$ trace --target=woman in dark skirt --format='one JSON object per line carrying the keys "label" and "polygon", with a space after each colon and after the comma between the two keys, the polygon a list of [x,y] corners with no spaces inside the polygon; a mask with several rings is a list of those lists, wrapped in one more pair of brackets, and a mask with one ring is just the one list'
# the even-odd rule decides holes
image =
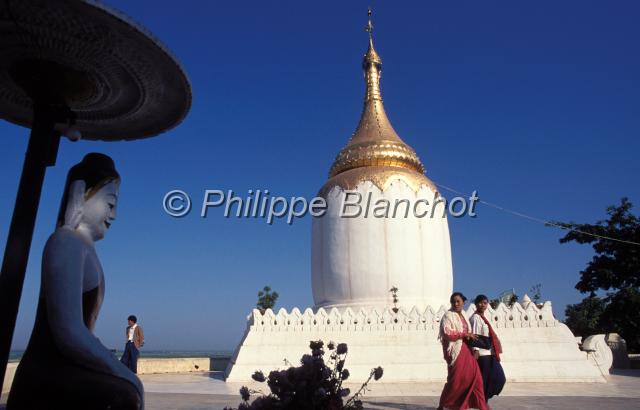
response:
{"label": "woman in dark skirt", "polygon": [[500,342],[490,323],[489,318],[485,317],[485,313],[489,304],[488,298],[484,295],[478,295],[475,299],[476,311],[470,318],[471,329],[474,334],[487,337],[491,341],[489,350],[479,347],[473,347],[474,356],[477,360],[482,375],[485,397],[487,401],[492,397],[500,394],[506,381],[505,375],[502,367],[500,363],[500,355],[502,351]]}

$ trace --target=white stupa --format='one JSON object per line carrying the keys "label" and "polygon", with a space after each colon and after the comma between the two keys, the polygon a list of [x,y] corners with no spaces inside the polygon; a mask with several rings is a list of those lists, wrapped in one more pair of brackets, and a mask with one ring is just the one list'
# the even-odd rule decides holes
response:
{"label": "white stupa", "polygon": [[[329,179],[319,192],[328,202],[328,215],[313,220],[312,235],[312,276],[313,296],[316,307],[373,307],[384,308],[391,303],[390,287],[398,288],[399,306],[424,310],[427,306],[438,307],[448,304],[453,282],[450,244],[448,225],[442,204],[429,211],[439,194],[435,186],[424,174],[424,167],[413,149],[402,141],[393,128],[385,112],[380,87],[382,62],[374,47],[370,29],[369,46],[362,63],[366,86],[363,111],[357,128],[348,143],[337,156],[329,172]],[[345,200],[345,190],[355,191],[362,196],[363,211],[356,217],[339,216]],[[396,217],[377,217],[372,214],[372,205],[382,197],[390,204],[405,203],[397,208]],[[413,211],[408,211],[418,200],[422,200],[420,212],[427,215],[417,218]]]}
{"label": "white stupa", "polygon": [[[383,218],[363,214],[352,218],[339,216],[346,192],[356,192],[372,203],[383,197],[393,204],[398,200],[434,202],[439,194],[435,186],[424,174],[424,168],[414,150],[402,141],[389,122],[382,104],[380,89],[381,60],[374,48],[369,21],[369,47],[363,61],[366,84],[364,107],[358,127],[349,142],[338,155],[320,192],[328,204],[328,214],[314,220],[312,228],[312,284],[315,307],[311,308],[260,312],[256,309],[249,315],[246,331],[225,372],[226,381],[250,381],[255,370],[267,372],[297,364],[312,340],[343,342],[349,345],[349,356],[346,366],[351,372],[350,381],[365,381],[373,367],[380,365],[384,368],[383,382],[430,381],[444,382],[447,372],[441,345],[437,339],[440,319],[448,307],[453,282],[450,242],[447,220],[441,213],[419,218],[412,213]],[[538,306],[525,296],[523,302],[508,306],[501,304],[495,309],[488,308],[487,316],[500,339],[503,349],[502,362],[508,381],[547,382],[603,382],[613,357],[602,335],[593,336],[584,342],[582,351],[570,330],[553,316],[551,302]],[[395,310],[389,289],[398,287],[399,304]],[[473,314],[475,308],[472,304],[467,310],[467,315]]]}

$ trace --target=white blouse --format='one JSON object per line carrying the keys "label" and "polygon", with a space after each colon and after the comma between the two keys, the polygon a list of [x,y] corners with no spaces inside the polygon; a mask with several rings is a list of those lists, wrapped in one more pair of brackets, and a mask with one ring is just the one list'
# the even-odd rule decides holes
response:
{"label": "white blouse", "polygon": [[[471,333],[475,334],[489,337],[490,335],[489,328],[487,324],[477,314],[473,314],[469,320],[472,328]],[[473,346],[473,351],[478,351],[480,356],[488,356],[492,354],[493,346],[491,350],[478,348]]]}

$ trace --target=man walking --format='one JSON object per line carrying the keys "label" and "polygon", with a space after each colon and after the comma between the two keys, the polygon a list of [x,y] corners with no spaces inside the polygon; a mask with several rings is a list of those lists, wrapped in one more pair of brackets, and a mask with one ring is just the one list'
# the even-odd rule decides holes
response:
{"label": "man walking", "polygon": [[122,363],[135,373],[137,373],[137,363],[140,347],[144,345],[144,333],[142,327],[138,325],[136,316],[130,315],[128,318],[128,326],[125,331],[126,341],[124,353],[121,358]]}

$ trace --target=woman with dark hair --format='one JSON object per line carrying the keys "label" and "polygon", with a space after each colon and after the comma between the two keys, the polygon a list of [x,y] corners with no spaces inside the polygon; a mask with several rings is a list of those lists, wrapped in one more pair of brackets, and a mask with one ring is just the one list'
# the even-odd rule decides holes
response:
{"label": "woman with dark hair", "polygon": [[448,373],[447,380],[441,395],[438,409],[462,410],[472,408],[483,410],[488,408],[485,400],[481,375],[478,365],[465,341],[469,342],[478,339],[471,331],[471,326],[463,311],[466,298],[461,292],[455,292],[450,296],[451,309],[445,313],[441,320],[439,337],[443,346],[444,357],[448,365]]}
{"label": "woman with dark hair", "polygon": [[500,342],[488,319],[485,315],[489,302],[487,296],[481,294],[476,297],[474,301],[476,308],[476,312],[470,317],[471,328],[473,333],[480,336],[488,337],[490,341],[489,349],[478,347],[473,347],[474,355],[478,362],[479,367],[481,371],[483,381],[485,398],[487,401],[492,397],[499,394],[502,390],[506,381],[505,375],[502,367],[500,363],[500,355],[502,351]]}

